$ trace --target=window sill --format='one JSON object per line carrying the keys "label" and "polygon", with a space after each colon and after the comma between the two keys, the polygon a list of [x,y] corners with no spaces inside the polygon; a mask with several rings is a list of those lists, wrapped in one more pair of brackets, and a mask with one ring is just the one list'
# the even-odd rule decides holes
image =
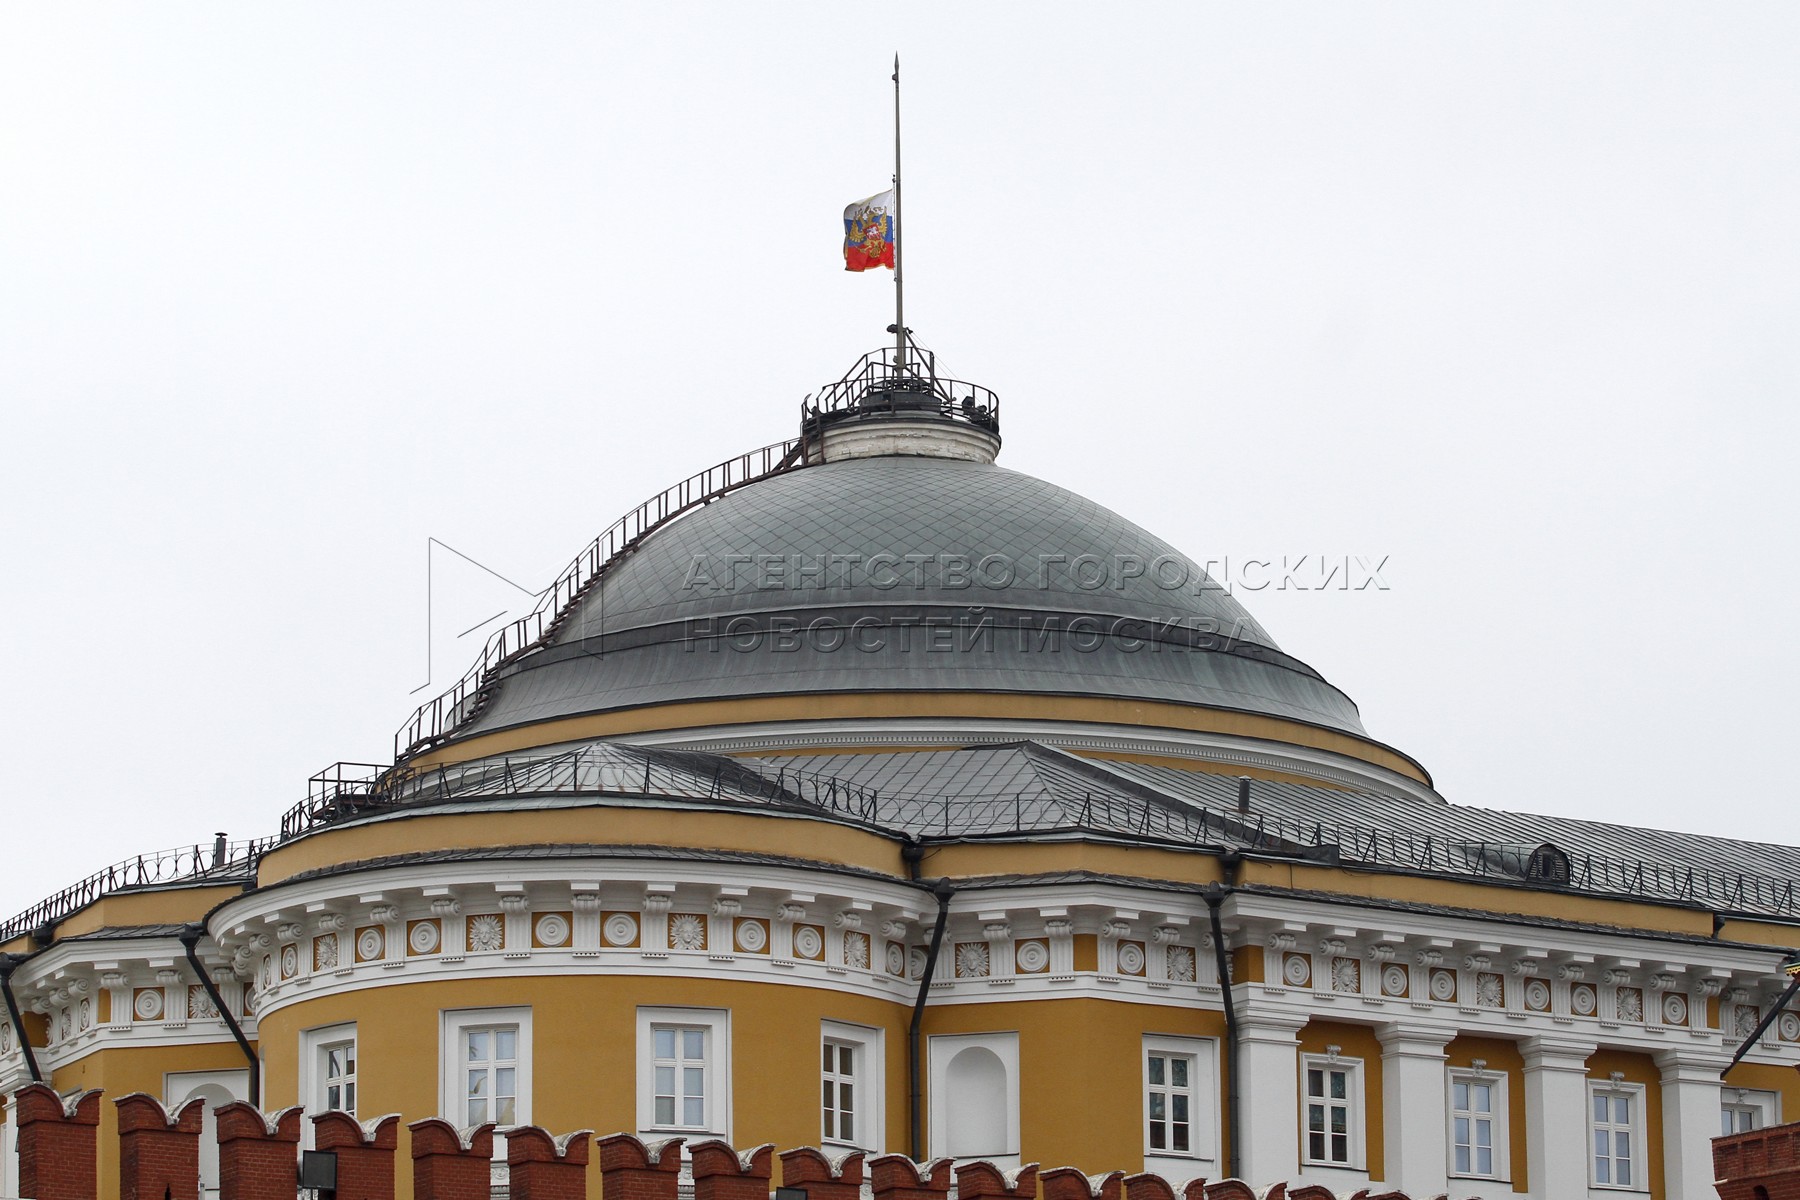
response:
{"label": "window sill", "polygon": [[660,1140],[678,1137],[685,1138],[690,1141],[713,1139],[727,1140],[724,1133],[701,1128],[683,1127],[663,1127],[654,1126],[639,1132],[640,1140]]}

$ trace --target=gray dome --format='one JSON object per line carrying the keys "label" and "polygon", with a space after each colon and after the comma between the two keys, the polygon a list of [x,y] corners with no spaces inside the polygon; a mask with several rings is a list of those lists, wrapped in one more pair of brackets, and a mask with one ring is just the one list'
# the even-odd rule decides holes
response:
{"label": "gray dome", "polygon": [[852,459],[806,467],[740,489],[647,536],[561,624],[552,644],[512,665],[496,695],[465,734],[566,715],[671,701],[758,695],[885,691],[1030,692],[1169,701],[1279,716],[1362,735],[1354,704],[1304,664],[1281,652],[1267,633],[1190,558],[1122,517],[1063,488],[987,463],[895,456]]}

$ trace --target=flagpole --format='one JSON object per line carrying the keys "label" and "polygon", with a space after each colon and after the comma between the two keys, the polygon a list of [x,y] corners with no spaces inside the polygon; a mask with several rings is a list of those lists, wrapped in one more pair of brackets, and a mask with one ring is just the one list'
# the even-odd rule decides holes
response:
{"label": "flagpole", "polygon": [[893,71],[894,96],[895,160],[894,181],[894,274],[896,305],[896,371],[903,376],[906,369],[906,331],[904,323],[904,296],[902,264],[901,206],[902,202],[901,179],[900,68],[896,52]]}

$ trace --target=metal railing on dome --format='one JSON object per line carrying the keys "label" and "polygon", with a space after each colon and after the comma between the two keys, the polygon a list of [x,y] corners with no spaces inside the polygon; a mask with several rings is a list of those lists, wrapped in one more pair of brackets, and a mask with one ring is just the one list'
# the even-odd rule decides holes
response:
{"label": "metal railing on dome", "polygon": [[416,770],[404,766],[387,770],[365,764],[337,764],[312,778],[316,786],[305,801],[290,808],[282,820],[282,841],[348,819],[387,809],[441,801],[535,795],[610,795],[823,810],[873,822],[880,796],[873,790],[823,775],[789,772],[775,780],[747,765],[728,767],[701,756],[667,751],[647,753],[633,747],[602,743],[553,754],[439,765]]}
{"label": "metal railing on dome", "polygon": [[802,403],[802,424],[810,431],[835,414],[869,414],[925,411],[967,423],[990,432],[999,431],[999,396],[988,388],[939,374],[934,352],[918,347],[909,334],[907,359],[902,364],[897,347],[890,346],[864,354],[845,375]]}
{"label": "metal railing on dome", "polygon": [[53,924],[105,895],[138,887],[190,881],[230,881],[248,877],[260,855],[283,839],[276,836],[156,851],[120,861],[102,869],[48,897],[0,924],[0,940],[9,939]]}
{"label": "metal railing on dome", "polygon": [[599,535],[572,560],[541,595],[531,611],[493,634],[470,669],[452,687],[420,706],[394,736],[397,763],[431,747],[481,713],[492,693],[497,670],[553,639],[587,592],[649,533],[689,511],[744,486],[805,465],[802,440],[794,439],[755,449],[688,477],[636,507]]}

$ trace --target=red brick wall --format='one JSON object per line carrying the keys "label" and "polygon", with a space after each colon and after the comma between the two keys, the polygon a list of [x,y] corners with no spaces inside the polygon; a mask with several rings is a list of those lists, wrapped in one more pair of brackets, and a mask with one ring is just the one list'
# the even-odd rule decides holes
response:
{"label": "red brick wall", "polygon": [[15,1117],[18,1127],[19,1182],[21,1195],[42,1200],[94,1200],[98,1192],[97,1136],[102,1092],[94,1090],[83,1093],[66,1107],[61,1097],[48,1085],[33,1083],[15,1093]]}
{"label": "red brick wall", "polygon": [[602,1193],[606,1200],[677,1200],[679,1171],[683,1139],[676,1138],[648,1145],[632,1135],[620,1133],[599,1140]]}
{"label": "red brick wall", "polygon": [[1716,1138],[1713,1143],[1715,1186],[1723,1200],[1800,1200],[1800,1123],[1791,1123],[1759,1130]]}
{"label": "red brick wall", "polygon": [[267,1116],[246,1102],[234,1102],[221,1106],[215,1113],[218,1139],[221,1200],[292,1200],[295,1193],[298,1146],[301,1134],[302,1108],[295,1106]]}
{"label": "red brick wall", "polygon": [[193,1099],[172,1114],[157,1099],[144,1093],[132,1093],[116,1100],[120,1144],[119,1155],[120,1200],[199,1200],[199,1141],[205,1107],[203,1100]]}
{"label": "red brick wall", "polygon": [[741,1154],[721,1140],[705,1140],[689,1146],[694,1182],[694,1200],[768,1200],[772,1178],[773,1144],[766,1144]]}
{"label": "red brick wall", "polygon": [[408,1125],[412,1136],[413,1186],[415,1200],[487,1200],[490,1194],[494,1123],[483,1124],[471,1130],[466,1145],[458,1130],[442,1118],[430,1118]]}
{"label": "red brick wall", "polygon": [[341,1112],[326,1112],[313,1117],[315,1149],[334,1151],[337,1155],[337,1200],[394,1200],[395,1188],[394,1157],[398,1139],[398,1114],[382,1117],[372,1131],[366,1131],[355,1118]]}
{"label": "red brick wall", "polygon": [[783,1186],[806,1188],[810,1200],[859,1200],[863,1178],[864,1153],[860,1152],[851,1153],[834,1162],[818,1149],[807,1147],[784,1152],[779,1155]]}
{"label": "red brick wall", "polygon": [[888,1154],[869,1161],[873,1192],[876,1200],[936,1200],[947,1195],[950,1187],[952,1163],[950,1159],[936,1159],[920,1164],[903,1155]]}
{"label": "red brick wall", "polygon": [[506,1136],[510,1200],[586,1200],[591,1130],[581,1130],[558,1139],[536,1125],[510,1128]]}

